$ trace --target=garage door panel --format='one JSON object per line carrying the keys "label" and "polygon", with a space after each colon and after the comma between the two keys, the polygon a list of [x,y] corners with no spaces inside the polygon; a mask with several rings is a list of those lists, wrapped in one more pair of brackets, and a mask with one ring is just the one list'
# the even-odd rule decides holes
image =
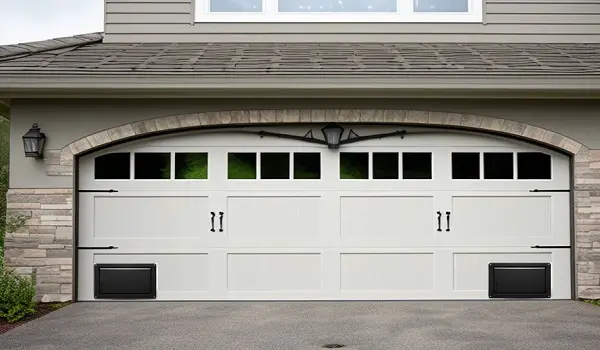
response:
{"label": "garage door panel", "polygon": [[80,300],[93,300],[94,270],[93,264],[156,264],[156,298],[165,300],[185,300],[205,298],[210,288],[208,254],[179,253],[175,254],[116,254],[96,253],[89,251],[85,251],[80,254],[80,260],[90,260],[90,264],[80,264],[79,277],[80,281],[79,296]]}
{"label": "garage door panel", "polygon": [[159,239],[196,238],[209,230],[209,223],[210,201],[209,197],[120,197],[113,196],[109,197],[94,197],[94,214],[93,237],[101,239],[121,239],[136,238]]}
{"label": "garage door panel", "polygon": [[229,196],[227,200],[227,221],[226,232],[229,237],[251,238],[255,237],[294,238],[318,237],[321,232],[321,197],[283,196]]}
{"label": "garage door panel", "polygon": [[488,275],[489,271],[489,263],[548,263],[552,261],[551,253],[531,252],[533,253],[455,253],[453,262],[454,268],[453,290],[458,291],[479,291],[488,292],[489,282]]}
{"label": "garage door panel", "polygon": [[532,238],[539,239],[552,237],[552,196],[518,196],[453,196],[452,201],[451,232],[454,236],[467,237],[479,240],[518,239]]}
{"label": "garage door panel", "polygon": [[425,291],[432,291],[434,284],[434,253],[413,254],[409,253],[380,254],[376,253],[344,253],[340,255],[341,261],[341,291],[354,291],[358,290],[371,291],[412,291],[416,290]]}
{"label": "garage door panel", "polygon": [[359,196],[340,197],[341,215],[341,236],[355,239],[374,240],[379,240],[383,239],[402,242],[404,245],[433,238],[435,221],[434,196],[405,196],[381,197]]}
{"label": "garage door panel", "polygon": [[228,254],[227,261],[227,289],[233,291],[286,291],[309,290],[317,291],[321,289],[321,273],[322,267],[321,254],[305,253],[274,254],[266,253],[239,254]]}

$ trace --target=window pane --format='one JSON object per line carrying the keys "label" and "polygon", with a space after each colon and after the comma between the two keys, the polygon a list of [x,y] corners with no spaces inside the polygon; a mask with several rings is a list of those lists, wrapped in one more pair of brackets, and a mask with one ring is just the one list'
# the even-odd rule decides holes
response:
{"label": "window pane", "polygon": [[432,179],[432,158],[431,153],[403,153],[403,179]]}
{"label": "window pane", "polygon": [[130,179],[130,153],[112,153],[104,155],[95,158],[94,163],[94,179]]}
{"label": "window pane", "polygon": [[210,0],[210,12],[262,12],[262,0]]}
{"label": "window pane", "polygon": [[135,153],[135,179],[170,179],[170,153]]}
{"label": "window pane", "polygon": [[392,12],[396,12],[397,8],[397,0],[278,0],[278,12],[328,12],[363,13]]}
{"label": "window pane", "polygon": [[228,153],[228,179],[256,179],[256,153]]}
{"label": "window pane", "polygon": [[480,158],[479,153],[452,153],[452,179],[480,179]]}
{"label": "window pane", "polygon": [[175,179],[208,179],[208,153],[175,153]]}
{"label": "window pane", "polygon": [[546,154],[537,152],[533,152],[529,153],[518,153],[517,158],[518,179],[551,179],[551,156]]}
{"label": "window pane", "polygon": [[294,153],[294,179],[320,179],[321,168],[320,159],[320,153]]}
{"label": "window pane", "polygon": [[513,153],[484,153],[484,179],[513,179]]}
{"label": "window pane", "polygon": [[340,153],[340,179],[368,179],[368,163],[369,153]]}
{"label": "window pane", "polygon": [[468,0],[414,0],[414,6],[415,12],[468,12]]}
{"label": "window pane", "polygon": [[373,153],[373,179],[399,179],[399,153]]}
{"label": "window pane", "polygon": [[289,160],[289,153],[261,153],[261,179],[289,179],[289,169],[290,165]]}

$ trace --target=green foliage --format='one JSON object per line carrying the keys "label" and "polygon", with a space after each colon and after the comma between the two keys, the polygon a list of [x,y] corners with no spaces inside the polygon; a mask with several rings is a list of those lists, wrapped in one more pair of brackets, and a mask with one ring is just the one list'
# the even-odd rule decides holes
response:
{"label": "green foliage", "polygon": [[23,227],[25,223],[28,218],[28,216],[22,215],[8,215],[7,217],[6,215],[5,226],[5,232],[12,233],[17,232],[17,230]]}
{"label": "green foliage", "polygon": [[180,169],[176,169],[176,179],[208,179],[208,158],[206,153],[185,153],[183,154],[178,154],[178,162],[181,158],[181,165],[179,162],[175,165]]}
{"label": "green foliage", "polygon": [[64,302],[62,303],[56,303],[50,304],[50,308],[54,311],[55,311],[66,306],[70,304],[70,302]]}
{"label": "green foliage", "polygon": [[9,148],[10,138],[9,140],[10,125],[8,120],[0,116],[0,262],[2,259],[4,248],[4,241],[6,217],[6,193],[8,189],[9,161]]}
{"label": "green foliage", "polygon": [[35,300],[36,290],[35,276],[21,276],[12,270],[1,268],[0,271],[0,317],[4,318],[9,322],[16,322],[29,315],[35,313],[36,302]]}
{"label": "green foliage", "polygon": [[587,303],[589,303],[593,305],[600,306],[600,299],[596,299],[594,300],[583,300]]}
{"label": "green foliage", "polygon": [[[256,179],[256,155],[253,153],[249,153],[254,157],[252,162],[250,157],[243,156],[239,156],[236,154],[229,154],[228,159],[228,179]],[[245,155],[244,153],[239,155]]]}

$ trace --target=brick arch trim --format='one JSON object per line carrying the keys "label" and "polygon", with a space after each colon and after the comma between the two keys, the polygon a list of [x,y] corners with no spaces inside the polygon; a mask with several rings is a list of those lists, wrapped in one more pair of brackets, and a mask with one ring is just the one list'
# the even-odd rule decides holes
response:
{"label": "brick arch trim", "polygon": [[72,175],[74,157],[112,144],[154,134],[180,131],[205,127],[245,125],[311,123],[338,122],[342,123],[369,124],[373,123],[441,126],[469,130],[490,132],[530,141],[560,150],[570,154],[576,154],[585,148],[577,141],[547,129],[506,119],[467,114],[411,110],[343,109],[286,109],[284,110],[242,110],[205,112],[162,117],[121,125],[86,136],[67,145],[59,151],[54,151],[50,158],[55,160],[47,166],[47,175]]}

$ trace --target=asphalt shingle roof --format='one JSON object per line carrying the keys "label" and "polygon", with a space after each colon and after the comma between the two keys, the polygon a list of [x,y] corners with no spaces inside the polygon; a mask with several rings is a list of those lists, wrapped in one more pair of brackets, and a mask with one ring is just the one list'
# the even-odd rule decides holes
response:
{"label": "asphalt shingle roof", "polygon": [[583,76],[600,75],[600,44],[555,44],[451,43],[429,44],[401,43],[145,43],[101,43],[101,33],[96,33],[41,42],[6,46],[0,46],[0,74],[28,74],[32,73],[90,75],[113,74],[151,75],[155,74],[216,76],[223,75],[268,75],[337,76],[386,75],[461,75],[465,74],[504,75],[556,75]]}

